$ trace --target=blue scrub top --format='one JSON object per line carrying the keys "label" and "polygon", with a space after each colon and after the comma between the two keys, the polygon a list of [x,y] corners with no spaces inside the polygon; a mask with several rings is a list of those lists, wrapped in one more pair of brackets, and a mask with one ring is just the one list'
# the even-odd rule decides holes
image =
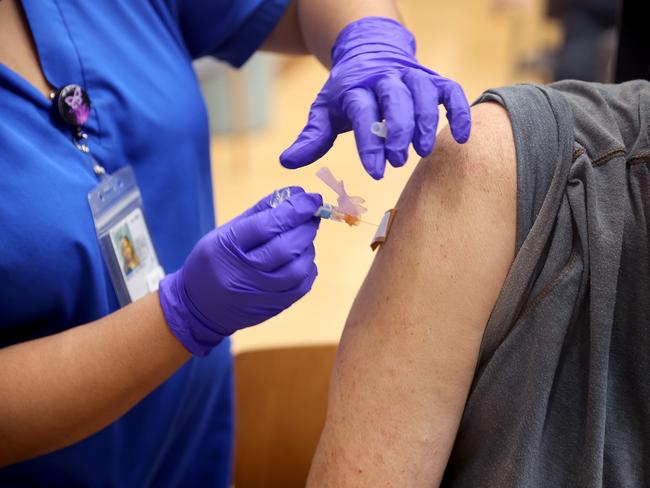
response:
{"label": "blue scrub top", "polygon": [[[92,112],[86,127],[93,156],[111,173],[125,164],[132,165],[142,192],[148,225],[160,260],[167,273],[179,268],[197,240],[214,226],[209,153],[209,133],[205,108],[190,60],[208,53],[239,67],[263,42],[284,12],[289,0],[110,0],[86,2],[71,0],[22,0],[46,78],[55,88],[74,83],[84,86],[92,100]],[[0,63],[0,347],[55,333],[109,314],[118,306],[98,245],[86,194],[98,183],[87,156],[74,147],[71,130],[51,114],[50,101],[24,79]],[[232,383],[229,344],[227,340],[207,358],[190,362],[118,421],[82,442],[46,456],[0,469],[0,486],[228,486],[230,474],[232,435]]]}

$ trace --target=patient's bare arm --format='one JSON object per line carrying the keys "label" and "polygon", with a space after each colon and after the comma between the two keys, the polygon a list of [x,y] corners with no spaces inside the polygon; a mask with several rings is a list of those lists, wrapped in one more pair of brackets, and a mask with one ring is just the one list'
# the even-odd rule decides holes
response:
{"label": "patient's bare arm", "polygon": [[309,487],[431,487],[439,484],[452,447],[472,379],[484,328],[514,257],[516,216],[516,188],[515,151],[508,114],[499,105],[488,103],[473,108],[473,133],[467,145],[455,144],[446,128],[440,135],[435,153],[419,164],[402,195],[390,237],[380,251],[354,303],[343,334],[333,374],[326,423],[309,476]]}

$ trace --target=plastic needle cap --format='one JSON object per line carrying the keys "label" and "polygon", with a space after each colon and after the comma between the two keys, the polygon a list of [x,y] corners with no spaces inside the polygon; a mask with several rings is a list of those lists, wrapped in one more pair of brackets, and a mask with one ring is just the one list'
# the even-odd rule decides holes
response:
{"label": "plastic needle cap", "polygon": [[377,136],[382,138],[386,138],[387,136],[387,127],[385,121],[381,121],[379,122],[373,122],[370,129],[372,133],[373,134]]}

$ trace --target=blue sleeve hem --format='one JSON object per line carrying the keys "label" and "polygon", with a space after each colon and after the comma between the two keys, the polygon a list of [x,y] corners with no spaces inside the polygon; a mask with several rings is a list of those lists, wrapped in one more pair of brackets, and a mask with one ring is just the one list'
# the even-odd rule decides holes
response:
{"label": "blue sleeve hem", "polygon": [[271,33],[286,10],[291,0],[267,0],[262,4],[250,18],[242,25],[240,29],[217,49],[209,53],[217,58],[227,62],[236,68],[241,67],[259,48]]}

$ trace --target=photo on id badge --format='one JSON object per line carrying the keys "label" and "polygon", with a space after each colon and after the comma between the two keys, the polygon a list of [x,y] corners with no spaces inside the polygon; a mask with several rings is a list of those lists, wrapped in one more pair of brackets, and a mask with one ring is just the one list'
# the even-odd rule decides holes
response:
{"label": "photo on id badge", "polygon": [[134,301],[143,296],[155,287],[152,282],[152,274],[157,274],[157,280],[162,279],[163,272],[152,249],[152,245],[141,210],[137,208],[111,228],[110,235],[112,245],[120,270],[121,276],[125,283],[131,300]]}
{"label": "photo on id badge", "polygon": [[113,241],[115,246],[119,248],[120,263],[124,277],[128,277],[133,271],[137,269],[140,264],[140,260],[134,246],[132,236],[127,222],[122,227],[122,228],[115,231],[113,235]]}

